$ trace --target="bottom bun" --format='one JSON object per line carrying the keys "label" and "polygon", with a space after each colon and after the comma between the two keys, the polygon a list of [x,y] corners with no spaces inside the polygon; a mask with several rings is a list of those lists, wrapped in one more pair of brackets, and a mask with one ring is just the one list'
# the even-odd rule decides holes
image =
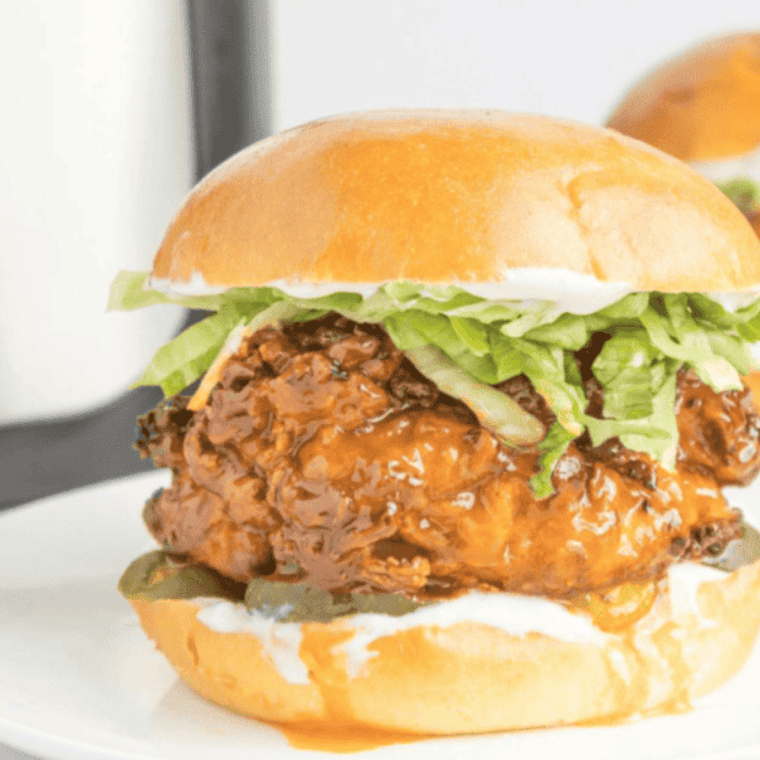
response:
{"label": "bottom bun", "polygon": [[[622,631],[600,634],[589,641],[566,640],[540,633],[515,635],[496,627],[465,620],[447,625],[402,626],[371,639],[360,667],[352,663],[345,644],[360,635],[359,618],[339,618],[329,623],[271,623],[266,639],[226,624],[210,628],[198,618],[206,600],[131,600],[143,627],[188,685],[209,700],[251,717],[308,727],[368,727],[420,734],[463,734],[566,724],[618,718],[654,711],[684,710],[692,699],[713,690],[737,672],[748,657],[760,625],[760,561],[715,580],[704,580],[702,575],[676,582],[672,576],[649,613]],[[293,678],[282,657],[295,657],[305,677]],[[212,604],[233,607],[234,603],[215,600]],[[281,644],[279,655],[271,646]]]}

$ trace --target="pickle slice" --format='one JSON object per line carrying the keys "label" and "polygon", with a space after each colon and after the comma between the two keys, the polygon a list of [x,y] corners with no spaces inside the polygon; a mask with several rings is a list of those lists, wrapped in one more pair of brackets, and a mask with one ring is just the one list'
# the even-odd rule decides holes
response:
{"label": "pickle slice", "polygon": [[201,597],[218,597],[238,601],[242,600],[246,584],[234,582],[209,568],[184,561],[181,557],[169,553],[163,550],[155,550],[139,557],[130,564],[119,579],[118,588],[121,594],[128,599],[140,599],[151,601],[162,599],[191,599]]}
{"label": "pickle slice", "polygon": [[119,591],[125,598],[151,601],[170,599],[220,598],[244,604],[249,611],[257,610],[276,618],[279,622],[328,622],[338,617],[364,613],[380,613],[396,616],[407,614],[428,603],[415,602],[397,594],[334,594],[303,582],[276,581],[258,578],[246,584],[233,581],[205,566],[186,561],[182,557],[163,550],[156,550],[143,555],[132,562],[124,572],[118,584]]}

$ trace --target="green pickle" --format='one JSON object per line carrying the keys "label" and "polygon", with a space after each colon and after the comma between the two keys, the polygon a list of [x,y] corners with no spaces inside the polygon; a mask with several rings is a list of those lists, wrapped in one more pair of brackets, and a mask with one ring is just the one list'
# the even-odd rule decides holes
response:
{"label": "green pickle", "polygon": [[208,568],[183,561],[163,550],[155,550],[139,557],[124,572],[119,582],[119,591],[125,598],[152,601],[163,599],[221,598],[242,603],[250,611],[257,610],[270,615],[274,614],[280,622],[328,622],[340,617],[364,613],[381,613],[393,616],[402,616],[431,602],[415,602],[397,594],[335,594],[302,582],[271,581],[263,578],[254,579],[247,584],[237,583]]}
{"label": "green pickle", "polygon": [[246,589],[244,601],[247,608],[268,612],[281,608],[277,616],[279,622],[328,622],[338,617],[364,613],[381,613],[393,616],[399,616],[412,612],[425,604],[412,601],[398,594],[387,593],[369,594],[332,593],[303,582],[293,583],[278,581],[268,581],[262,578],[252,580]]}
{"label": "green pickle", "polygon": [[191,599],[201,597],[218,597],[237,601],[241,599],[246,585],[234,582],[209,568],[186,562],[162,550],[155,550],[139,557],[130,564],[121,576],[118,586],[119,591],[125,598],[152,601],[163,599]]}

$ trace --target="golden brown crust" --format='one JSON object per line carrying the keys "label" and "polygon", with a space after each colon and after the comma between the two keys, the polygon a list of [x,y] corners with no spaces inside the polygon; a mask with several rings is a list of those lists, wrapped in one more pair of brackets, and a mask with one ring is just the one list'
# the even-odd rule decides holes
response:
{"label": "golden brown crust", "polygon": [[664,64],[649,74],[631,90],[609,118],[607,126],[648,143],[684,161],[706,161],[750,152],[760,145],[760,32],[734,34],[711,39]]}
{"label": "golden brown crust", "polygon": [[437,283],[499,283],[508,278],[509,269],[545,267],[572,270],[604,281],[628,283],[632,288],[671,291],[743,290],[760,282],[760,246],[750,227],[733,205],[703,177],[655,150],[610,131],[538,117],[496,111],[409,111],[356,114],[309,124],[251,146],[222,165],[196,187],[172,223],[154,261],[154,277],[191,290],[191,286],[260,286],[280,281],[316,283],[378,283],[398,279]]}
{"label": "golden brown crust", "polygon": [[258,639],[250,633],[219,633],[196,620],[197,604],[183,600],[132,601],[144,628],[187,683],[205,697],[241,713],[262,719],[299,725],[362,726],[425,734],[469,733],[553,725],[623,717],[646,711],[682,709],[689,701],[718,687],[739,669],[748,656],[760,625],[760,565],[759,561],[719,581],[700,584],[694,593],[698,610],[662,595],[650,614],[602,644],[570,643],[533,633],[519,638],[489,626],[465,621],[446,628],[430,626],[411,628],[376,640],[368,646],[372,653],[357,676],[349,674],[340,644],[353,636],[349,621],[301,624],[300,659],[309,671],[309,684],[290,684],[272,664]]}

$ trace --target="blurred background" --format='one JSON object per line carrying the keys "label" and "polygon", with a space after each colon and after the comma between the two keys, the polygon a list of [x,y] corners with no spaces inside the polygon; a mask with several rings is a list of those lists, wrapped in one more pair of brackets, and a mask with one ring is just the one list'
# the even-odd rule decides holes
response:
{"label": "blurred background", "polygon": [[482,107],[535,112],[601,124],[631,86],[656,65],[710,36],[760,27],[757,0],[682,5],[654,0],[470,0],[466,4],[453,0],[132,0],[31,0],[5,5],[0,33],[0,90],[3,94],[0,163],[0,508],[147,468],[131,448],[136,417],[161,399],[156,389],[129,390],[156,348],[198,316],[165,306],[127,313],[105,313],[109,284],[119,269],[148,269],[163,230],[193,182],[238,149],[275,131],[334,113],[385,107]]}

